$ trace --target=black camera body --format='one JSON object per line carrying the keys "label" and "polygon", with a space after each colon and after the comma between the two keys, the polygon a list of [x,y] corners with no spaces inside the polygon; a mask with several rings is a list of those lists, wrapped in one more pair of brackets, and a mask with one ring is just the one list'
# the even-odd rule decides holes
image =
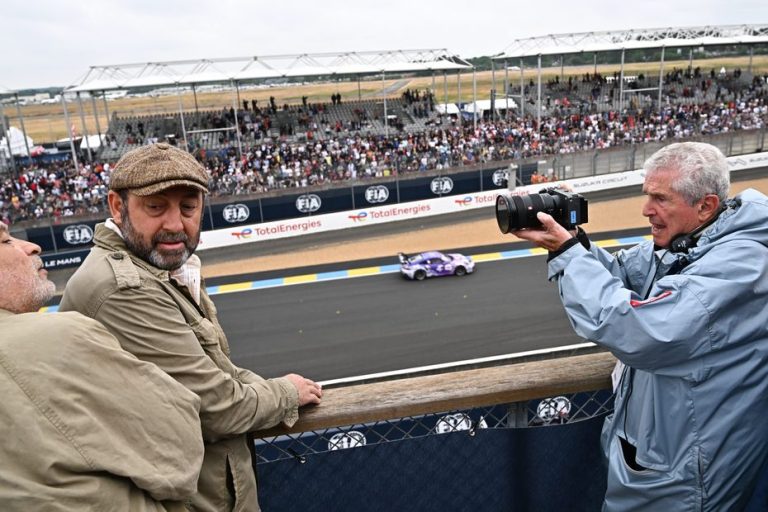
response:
{"label": "black camera body", "polygon": [[546,188],[539,193],[517,196],[498,196],[496,202],[496,217],[499,228],[505,234],[516,230],[542,227],[536,216],[539,211],[552,215],[556,222],[568,230],[574,230],[578,225],[588,223],[588,200],[581,195],[556,188]]}

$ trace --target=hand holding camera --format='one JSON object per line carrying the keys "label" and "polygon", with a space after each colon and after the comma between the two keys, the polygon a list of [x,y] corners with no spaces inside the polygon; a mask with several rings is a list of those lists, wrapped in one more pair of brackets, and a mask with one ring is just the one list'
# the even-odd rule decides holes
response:
{"label": "hand holding camera", "polygon": [[541,226],[540,228],[529,228],[510,232],[519,238],[530,241],[537,246],[552,252],[556,252],[563,244],[574,236],[574,233],[567,230],[550,215],[543,212],[537,212],[537,219]]}
{"label": "hand holding camera", "polygon": [[576,227],[581,224],[588,222],[588,201],[581,195],[556,188],[543,189],[539,194],[532,194],[521,196],[498,196],[496,203],[496,219],[502,233],[510,233],[518,237],[529,241],[549,251],[557,251],[562,244],[574,236]]}

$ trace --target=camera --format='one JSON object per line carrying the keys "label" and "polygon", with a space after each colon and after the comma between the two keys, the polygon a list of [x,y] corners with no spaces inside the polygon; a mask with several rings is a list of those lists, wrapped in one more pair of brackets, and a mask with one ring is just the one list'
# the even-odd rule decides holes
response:
{"label": "camera", "polygon": [[497,222],[501,233],[507,233],[526,228],[538,228],[542,226],[537,217],[537,213],[541,211],[552,216],[556,222],[568,230],[574,229],[579,225],[588,222],[588,201],[583,196],[556,188],[547,188],[536,194],[505,196],[497,196],[495,209]]}

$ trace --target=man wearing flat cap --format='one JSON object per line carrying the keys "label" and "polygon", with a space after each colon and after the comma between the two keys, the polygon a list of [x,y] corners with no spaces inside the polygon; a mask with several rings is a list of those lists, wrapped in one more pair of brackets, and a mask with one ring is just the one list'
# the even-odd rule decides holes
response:
{"label": "man wearing flat cap", "polygon": [[101,324],[76,312],[49,314],[38,311],[56,292],[44,269],[38,245],[13,237],[4,223],[0,222],[0,398],[0,423],[4,437],[0,447],[0,509],[4,512],[44,511],[49,512],[119,510],[129,512],[183,511],[185,502],[195,491],[204,451],[199,418],[200,398],[151,363],[143,362],[121,348],[117,340]]}
{"label": "man wearing flat cap", "polygon": [[141,147],[124,154],[111,174],[108,202],[112,217],[96,226],[93,250],[68,282],[60,307],[62,311],[75,310],[100,321],[113,333],[123,347],[140,359],[154,363],[201,398],[200,414],[205,452],[197,493],[190,501],[188,508],[199,511],[259,510],[248,433],[283,423],[290,426],[297,420],[299,406],[320,402],[322,391],[317,383],[295,374],[273,379],[264,379],[247,370],[236,367],[230,360],[228,342],[217,319],[215,306],[206,293],[201,279],[200,260],[194,253],[199,241],[205,193],[208,189],[208,173],[190,154],[163,143]]}

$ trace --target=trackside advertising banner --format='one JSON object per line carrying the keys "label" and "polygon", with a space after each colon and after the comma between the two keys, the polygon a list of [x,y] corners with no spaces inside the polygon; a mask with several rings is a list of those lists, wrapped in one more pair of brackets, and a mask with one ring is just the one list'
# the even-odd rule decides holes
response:
{"label": "trackside advertising banner", "polygon": [[[511,191],[502,189],[439,197],[439,198],[373,207],[356,210],[318,215],[300,218],[246,225],[203,232],[198,250],[202,250],[236,245],[258,241],[262,241],[357,227],[458,212],[465,210],[493,206],[499,193],[522,195],[537,193],[543,188],[567,184],[575,193],[583,193],[637,185],[642,185],[644,178],[643,170],[636,170],[519,187]],[[768,152],[727,158],[732,171],[768,166]]]}
{"label": "trackside advertising banner", "polygon": [[[538,184],[518,188],[510,192],[503,189],[449,196],[426,200],[314,216],[241,226],[234,228],[208,231],[201,234],[200,250],[229,246],[256,241],[269,240],[341,229],[345,229],[416,218],[421,218],[479,208],[493,206],[499,193],[510,193],[522,195],[539,192],[543,186]],[[546,186],[556,186],[560,183],[568,183],[577,193],[608,188],[622,187],[642,182],[642,178],[635,170],[622,177],[611,175],[602,180],[598,177],[549,183]]]}

